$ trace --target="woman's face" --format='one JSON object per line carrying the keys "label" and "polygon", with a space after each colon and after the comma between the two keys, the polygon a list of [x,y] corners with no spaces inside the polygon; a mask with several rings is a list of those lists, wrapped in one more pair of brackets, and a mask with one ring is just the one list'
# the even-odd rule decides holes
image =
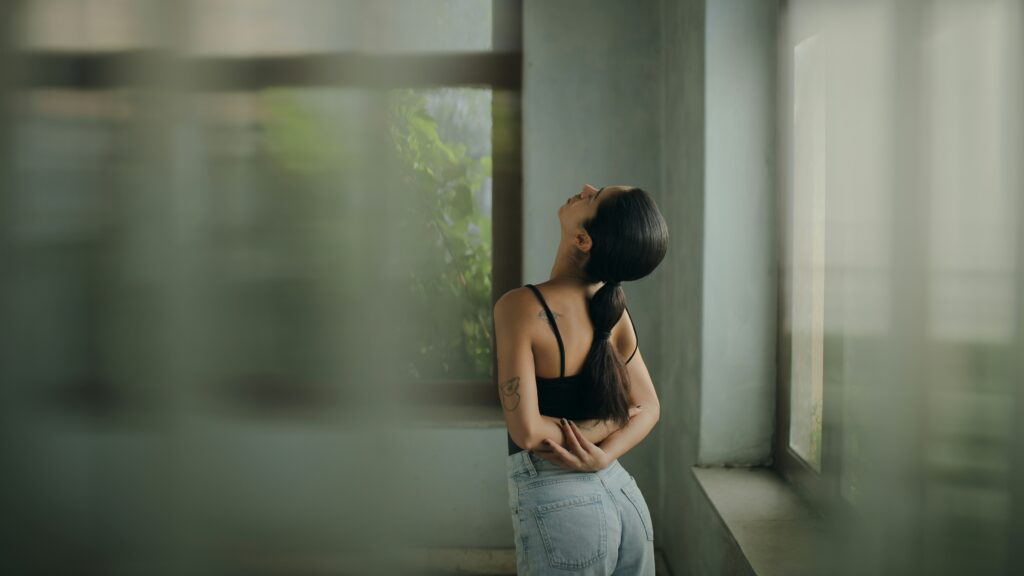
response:
{"label": "woman's face", "polygon": [[627,186],[607,186],[600,189],[586,183],[578,194],[569,197],[564,204],[559,207],[558,214],[563,234],[573,239],[582,249],[584,245],[589,245],[589,237],[581,238],[580,236],[587,236],[582,224],[596,215],[599,204],[613,195],[627,189]]}
{"label": "woman's face", "polygon": [[600,202],[615,193],[627,187],[621,186],[609,186],[598,188],[586,183],[578,194],[569,197],[564,204],[559,207],[558,214],[563,230],[569,234],[582,230],[583,223],[595,216]]}

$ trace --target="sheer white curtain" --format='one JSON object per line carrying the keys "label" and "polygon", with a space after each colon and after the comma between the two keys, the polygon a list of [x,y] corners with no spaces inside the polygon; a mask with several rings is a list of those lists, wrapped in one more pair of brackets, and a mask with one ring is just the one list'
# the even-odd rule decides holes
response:
{"label": "sheer white curtain", "polygon": [[[865,2],[786,2],[783,14],[786,33],[780,58],[793,60],[790,93],[781,123],[790,162],[783,165],[794,254],[813,254],[808,246],[821,241],[822,261],[810,259],[802,280],[813,289],[791,292],[790,312],[797,323],[800,310],[821,310],[822,352],[806,341],[807,366],[822,362],[824,410],[823,474],[838,495],[836,510],[853,506],[860,521],[844,524],[834,574],[1008,574],[1020,569],[1021,507],[1024,383],[1020,357],[1024,356],[1024,181],[1022,175],[1024,24],[1021,3],[1013,0],[966,1],[873,1]],[[816,398],[809,384],[793,402],[791,439],[809,439]],[[799,287],[801,268],[795,260],[790,266]],[[815,308],[814,289],[823,290],[821,308]]]}

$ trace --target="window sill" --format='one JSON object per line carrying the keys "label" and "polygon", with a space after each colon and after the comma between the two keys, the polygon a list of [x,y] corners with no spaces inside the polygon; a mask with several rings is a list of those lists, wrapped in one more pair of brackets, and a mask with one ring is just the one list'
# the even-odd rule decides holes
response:
{"label": "window sill", "polygon": [[757,576],[791,576],[816,574],[814,553],[822,526],[821,520],[807,504],[801,500],[794,489],[772,470],[763,468],[733,469],[693,467],[693,472],[698,484],[735,544],[738,552]]}

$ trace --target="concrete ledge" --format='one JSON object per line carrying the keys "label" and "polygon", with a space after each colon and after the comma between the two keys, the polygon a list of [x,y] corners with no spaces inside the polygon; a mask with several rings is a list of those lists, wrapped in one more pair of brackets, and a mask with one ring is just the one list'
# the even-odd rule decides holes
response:
{"label": "concrete ledge", "polygon": [[448,549],[425,549],[408,552],[409,567],[417,569],[417,574],[435,576],[459,575],[492,576],[510,576],[516,574],[515,549],[484,549],[450,548]]}
{"label": "concrete ledge", "polygon": [[815,544],[821,533],[821,520],[799,497],[793,488],[771,470],[762,468],[748,469],[701,468],[694,467],[692,471],[701,489],[735,543],[738,551],[749,565],[750,571],[758,576],[810,576],[818,573],[815,567]]}
{"label": "concrete ledge", "polygon": [[[426,576],[448,576],[463,575],[486,576],[512,576],[516,574],[515,549],[467,549],[451,548],[449,549],[426,549],[407,551],[410,566],[414,566],[419,574]],[[671,576],[660,548],[655,548],[656,576]]]}

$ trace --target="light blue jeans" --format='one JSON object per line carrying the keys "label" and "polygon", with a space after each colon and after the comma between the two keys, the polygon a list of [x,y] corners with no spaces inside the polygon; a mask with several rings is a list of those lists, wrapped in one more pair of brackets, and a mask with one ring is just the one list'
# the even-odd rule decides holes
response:
{"label": "light blue jeans", "polygon": [[545,575],[558,574],[653,576],[655,572],[653,527],[648,507],[633,477],[615,460],[605,469],[595,472],[570,471],[526,451],[507,456],[509,499],[515,536],[517,571],[518,575]]}

